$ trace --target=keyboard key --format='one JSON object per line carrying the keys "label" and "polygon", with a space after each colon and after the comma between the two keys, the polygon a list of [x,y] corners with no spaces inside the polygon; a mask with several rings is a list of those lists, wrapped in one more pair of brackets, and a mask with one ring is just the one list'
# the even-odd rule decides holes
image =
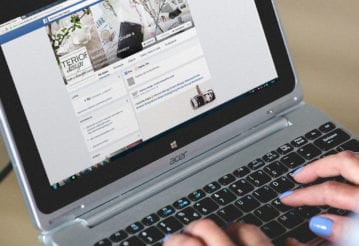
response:
{"label": "keyboard key", "polygon": [[195,191],[190,194],[189,194],[188,198],[192,201],[197,201],[205,197],[205,193],[201,190],[196,190],[198,191]]}
{"label": "keyboard key", "polygon": [[248,167],[253,170],[256,170],[264,166],[265,164],[265,162],[260,159],[257,159],[253,161],[248,164]]}
{"label": "keyboard key", "polygon": [[155,214],[152,214],[148,216],[141,220],[143,221],[141,221],[144,225],[148,226],[151,226],[152,225],[158,221],[159,221],[159,217]]}
{"label": "keyboard key", "polygon": [[320,208],[316,207],[312,207],[304,206],[305,207],[300,207],[296,208],[296,210],[298,213],[298,215],[305,219],[308,219],[320,213],[321,212]]}
{"label": "keyboard key", "polygon": [[285,155],[291,152],[292,150],[293,152],[293,147],[289,144],[285,144],[281,146],[277,149],[277,151],[278,153],[282,155]]}
{"label": "keyboard key", "polygon": [[242,166],[244,167],[241,167],[234,171],[233,173],[236,177],[240,178],[245,176],[250,173],[250,169],[248,167]]}
{"label": "keyboard key", "polygon": [[145,245],[139,238],[134,236],[135,237],[132,237],[126,240],[121,242],[119,245],[120,246],[145,246]]}
{"label": "keyboard key", "polygon": [[112,244],[110,240],[106,239],[103,239],[94,244],[94,246],[111,246]]}
{"label": "keyboard key", "polygon": [[301,217],[296,209],[294,209],[290,211],[283,215],[282,215],[278,218],[278,222],[280,223],[287,228],[290,229],[298,225],[305,220]]}
{"label": "keyboard key", "polygon": [[235,200],[236,199],[235,195],[232,194],[229,190],[225,188],[213,194],[211,197],[218,205],[222,206],[226,205],[231,202]]}
{"label": "keyboard key", "polygon": [[299,148],[297,152],[304,158],[308,160],[311,160],[316,157],[320,155],[321,153],[321,151],[312,144],[308,144],[303,147]]}
{"label": "keyboard key", "polygon": [[321,136],[322,134],[319,130],[315,129],[311,131],[306,134],[305,135],[306,138],[310,140],[313,140]]}
{"label": "keyboard key", "polygon": [[332,122],[328,122],[319,127],[319,130],[324,133],[326,133],[330,132],[330,131],[335,129],[336,127]]}
{"label": "keyboard key", "polygon": [[220,217],[215,214],[211,214],[211,215],[207,217],[207,218],[211,220],[215,223],[220,227],[224,227],[227,223],[220,218]]}
{"label": "keyboard key", "polygon": [[287,167],[291,169],[295,168],[305,163],[305,160],[296,153],[293,152],[283,157],[280,161]]}
{"label": "keyboard key", "polygon": [[349,151],[356,152],[358,153],[359,151],[359,141],[355,139],[353,139],[349,141],[337,148],[337,149],[339,152],[347,150]]}
{"label": "keyboard key", "polygon": [[179,230],[183,227],[181,223],[173,217],[170,217],[160,222],[157,226],[162,232],[166,234],[170,234],[175,232]]}
{"label": "keyboard key", "polygon": [[183,198],[181,199],[180,199],[173,204],[173,206],[177,209],[182,209],[188,206],[189,204],[190,206],[190,202],[187,198]]}
{"label": "keyboard key", "polygon": [[287,168],[280,163],[279,161],[276,161],[268,165],[264,168],[264,171],[268,173],[271,177],[275,178],[280,176],[288,171],[288,168]]}
{"label": "keyboard key", "polygon": [[340,129],[336,129],[330,133],[318,139],[314,142],[315,145],[324,151],[327,151],[341,144],[350,139],[350,136],[342,130]]}
{"label": "keyboard key", "polygon": [[258,187],[259,187],[270,181],[270,177],[265,173],[263,171],[259,170],[251,174],[246,179],[254,185]]}
{"label": "keyboard key", "polygon": [[262,157],[264,161],[269,162],[271,162],[279,158],[279,154],[277,152],[273,151],[272,151],[268,153]]}
{"label": "keyboard key", "polygon": [[137,222],[134,223],[126,228],[126,232],[128,232],[130,234],[134,234],[142,230],[144,227],[141,223]]}
{"label": "keyboard key", "polygon": [[247,215],[239,219],[239,222],[248,224],[252,224],[257,226],[261,226],[263,224],[257,217],[252,214],[247,214]]}
{"label": "keyboard key", "polygon": [[116,232],[110,236],[110,240],[114,242],[118,242],[123,240],[129,235],[123,230],[119,230],[121,231]]}
{"label": "keyboard key", "polygon": [[290,210],[291,209],[293,208],[291,207],[290,207],[281,203],[280,199],[278,199],[280,198],[276,199],[273,201],[272,201],[271,205],[278,210],[282,212],[286,212]]}
{"label": "keyboard key", "polygon": [[291,233],[287,234],[287,238],[289,237],[291,238],[295,238],[301,242],[304,243],[308,242],[312,240],[317,237],[314,233],[311,232],[309,228],[307,223],[304,223],[290,232]]}
{"label": "keyboard key", "polygon": [[332,151],[329,151],[322,155],[321,158],[323,158],[334,154],[339,153],[335,150],[330,150]]}
{"label": "keyboard key", "polygon": [[235,181],[235,177],[232,174],[228,174],[224,176],[219,179],[218,182],[223,185],[228,185],[233,182]]}
{"label": "keyboard key", "polygon": [[200,201],[195,204],[194,207],[197,211],[203,215],[208,215],[218,209],[219,207],[212,199],[207,197]]}
{"label": "keyboard key", "polygon": [[253,191],[253,196],[260,201],[264,203],[265,202],[267,202],[277,197],[277,193],[272,189],[268,186],[266,185],[262,187],[254,192]]}
{"label": "keyboard key", "polygon": [[334,208],[329,208],[328,211],[328,213],[342,216],[345,216],[350,214],[350,212],[346,210]]}
{"label": "keyboard key", "polygon": [[299,137],[295,139],[291,142],[291,145],[295,147],[300,147],[306,144],[307,143],[309,142],[305,139],[305,138],[301,136],[302,137]]}
{"label": "keyboard key", "polygon": [[271,205],[267,204],[259,208],[254,211],[254,214],[263,221],[266,222],[278,216],[279,214],[279,212],[274,208]]}
{"label": "keyboard key", "polygon": [[283,176],[270,183],[270,186],[280,194],[292,189],[294,186],[294,184],[284,176]]}
{"label": "keyboard key", "polygon": [[208,193],[209,193],[209,194],[214,192],[220,189],[221,185],[216,182],[213,182],[209,184],[204,187],[203,190]]}
{"label": "keyboard key", "polygon": [[158,215],[163,218],[167,217],[175,212],[175,209],[171,206],[167,206],[161,209],[157,212]]}
{"label": "keyboard key", "polygon": [[139,234],[139,237],[147,244],[151,244],[156,242],[160,240],[164,237],[164,235],[160,230],[155,227],[151,227],[143,231]]}
{"label": "keyboard key", "polygon": [[273,221],[261,227],[261,230],[270,238],[275,238],[277,237],[286,231],[286,229],[277,222],[275,221]]}
{"label": "keyboard key", "polygon": [[196,220],[201,218],[201,215],[196,211],[193,208],[189,207],[176,214],[176,218],[184,224],[187,225],[192,222]]}
{"label": "keyboard key", "polygon": [[233,205],[231,204],[220,210],[216,213],[226,222],[232,222],[239,218],[241,215],[242,217],[242,212],[236,207]]}
{"label": "keyboard key", "polygon": [[253,190],[254,188],[249,182],[244,179],[241,179],[236,182],[230,185],[229,187],[233,193],[234,192],[238,196],[242,196]]}
{"label": "keyboard key", "polygon": [[248,212],[253,210],[259,206],[260,206],[260,203],[256,200],[250,195],[248,195],[240,199],[235,202],[235,205],[239,208],[244,212]]}

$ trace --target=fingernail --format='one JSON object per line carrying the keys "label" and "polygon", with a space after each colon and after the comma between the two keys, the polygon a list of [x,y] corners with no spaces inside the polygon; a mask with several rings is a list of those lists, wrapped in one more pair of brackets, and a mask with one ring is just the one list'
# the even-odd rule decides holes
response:
{"label": "fingernail", "polygon": [[303,167],[297,169],[292,173],[292,177],[293,177],[303,170],[305,168]]}
{"label": "fingernail", "polygon": [[311,231],[320,236],[329,237],[332,231],[333,225],[333,221],[330,219],[319,216],[314,216],[316,217],[312,217],[310,220],[309,226]]}
{"label": "fingernail", "polygon": [[162,243],[166,242],[171,235],[172,234],[166,234],[163,239],[162,241],[164,242]]}
{"label": "fingernail", "polygon": [[294,192],[291,190],[286,192],[285,192],[279,195],[279,198],[280,200],[292,194]]}

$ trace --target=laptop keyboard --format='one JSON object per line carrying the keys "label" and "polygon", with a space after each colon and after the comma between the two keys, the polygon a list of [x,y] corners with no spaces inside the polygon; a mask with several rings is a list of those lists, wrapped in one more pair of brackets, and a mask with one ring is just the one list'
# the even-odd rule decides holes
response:
{"label": "laptop keyboard", "polygon": [[[303,135],[298,137],[289,143],[285,144],[242,167],[216,180],[149,215],[140,221],[134,222],[127,227],[114,232],[106,238],[99,241],[93,246],[104,246],[117,245],[121,246],[162,245],[162,240],[165,235],[180,231],[191,222],[203,218],[209,218],[222,228],[232,222],[237,221],[256,225],[272,240],[275,245],[282,245],[286,238],[293,237],[305,242],[312,240],[316,236],[308,230],[307,220],[317,214],[326,212],[341,215],[346,215],[348,211],[327,207],[302,207],[292,208],[281,203],[278,197],[283,192],[302,187],[295,182],[291,174],[298,168],[320,158],[346,150],[359,152],[359,140],[351,139],[349,135],[341,129],[336,127],[333,123],[329,122]],[[336,178],[318,180],[317,183],[333,180],[346,182],[341,176]]]}

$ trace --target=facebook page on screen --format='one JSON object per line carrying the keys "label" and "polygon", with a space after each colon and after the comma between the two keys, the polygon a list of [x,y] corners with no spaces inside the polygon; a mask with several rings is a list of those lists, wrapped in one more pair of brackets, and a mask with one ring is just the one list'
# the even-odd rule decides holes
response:
{"label": "facebook page on screen", "polygon": [[[277,76],[262,30],[252,30],[262,37],[263,52],[258,60],[265,61],[270,65],[268,71],[248,82],[241,80],[227,82],[215,80],[202,44],[206,42],[199,34],[189,0],[100,0],[95,1],[72,1],[74,4],[42,16],[34,29],[28,33],[2,32],[0,36],[1,44],[42,159],[51,185],[55,188],[65,185],[69,177],[74,179],[84,173],[107,163],[113,157],[180,124],[206,112],[242,94],[267,82],[275,80]],[[244,1],[247,8],[255,8],[254,2]],[[253,17],[261,25],[252,9]],[[21,59],[17,54],[21,53]]]}

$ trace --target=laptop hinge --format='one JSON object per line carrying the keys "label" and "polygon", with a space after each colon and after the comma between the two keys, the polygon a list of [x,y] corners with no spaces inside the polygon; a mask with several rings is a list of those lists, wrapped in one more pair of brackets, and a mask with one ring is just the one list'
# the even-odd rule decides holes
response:
{"label": "laptop hinge", "polygon": [[[141,202],[164,190],[168,187],[172,186],[201,171],[206,168],[215,164],[229,156],[277,132],[290,126],[292,124],[284,117],[275,117],[262,124],[257,126],[238,136],[231,139],[195,158],[191,160],[180,168],[175,168],[160,176],[157,179],[146,182],[132,190],[96,208],[81,216],[81,220],[86,221],[86,225],[90,227],[94,227]],[[210,156],[206,158],[202,156]]]}

